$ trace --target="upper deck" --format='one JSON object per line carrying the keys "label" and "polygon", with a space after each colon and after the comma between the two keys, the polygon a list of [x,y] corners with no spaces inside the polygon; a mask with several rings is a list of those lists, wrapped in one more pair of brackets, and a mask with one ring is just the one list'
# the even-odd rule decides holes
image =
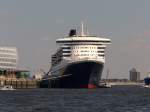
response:
{"label": "upper deck", "polygon": [[111,40],[106,38],[102,38],[94,36],[71,36],[73,37],[69,37],[61,38],[56,40],[56,43],[60,43],[64,44],[71,43],[84,42],[92,42],[96,43],[94,42],[101,44],[111,44]]}

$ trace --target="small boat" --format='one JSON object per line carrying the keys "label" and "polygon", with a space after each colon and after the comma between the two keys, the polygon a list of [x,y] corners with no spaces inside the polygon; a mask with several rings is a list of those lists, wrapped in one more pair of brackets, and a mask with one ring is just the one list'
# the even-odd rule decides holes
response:
{"label": "small boat", "polygon": [[146,88],[150,88],[150,85],[142,85],[142,87]]}
{"label": "small boat", "polygon": [[100,88],[111,88],[112,86],[108,83],[104,82],[100,82],[98,86]]}
{"label": "small boat", "polygon": [[104,81],[100,81],[98,87],[101,88],[111,88],[112,87],[110,83],[106,83],[107,80],[109,75],[109,69],[107,69],[107,71],[106,80]]}
{"label": "small boat", "polygon": [[10,85],[6,85],[1,87],[0,86],[0,90],[16,90]]}
{"label": "small boat", "polygon": [[141,86],[145,88],[150,88],[150,72],[148,72],[148,76],[144,78],[144,85]]}

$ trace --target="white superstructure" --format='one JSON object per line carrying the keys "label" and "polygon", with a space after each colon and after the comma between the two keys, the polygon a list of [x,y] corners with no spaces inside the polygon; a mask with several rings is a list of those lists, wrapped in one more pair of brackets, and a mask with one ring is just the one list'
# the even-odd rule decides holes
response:
{"label": "white superstructure", "polygon": [[15,70],[17,66],[18,59],[18,55],[17,48],[15,47],[0,47],[0,69],[3,70]]}
{"label": "white superstructure", "polygon": [[107,44],[110,44],[110,39],[103,38],[92,36],[75,36],[71,37],[66,37],[62,39],[57,39],[56,43],[60,44],[62,51],[62,58],[66,60],[85,60],[83,59],[88,60],[95,60],[100,61],[104,63],[105,61],[105,49]]}
{"label": "white superstructure", "polygon": [[69,34],[69,36],[62,38],[57,39],[56,42],[60,46],[56,53],[53,55],[52,56],[52,71],[57,71],[58,66],[63,66],[66,62],[66,64],[70,62],[85,61],[96,61],[102,63],[102,64],[105,63],[105,51],[106,45],[111,44],[111,40],[106,38],[103,38],[95,36],[89,36],[85,34],[84,35],[83,27],[83,23],[82,26],[81,34],[79,35],[76,34],[76,30],[74,29],[71,30]]}

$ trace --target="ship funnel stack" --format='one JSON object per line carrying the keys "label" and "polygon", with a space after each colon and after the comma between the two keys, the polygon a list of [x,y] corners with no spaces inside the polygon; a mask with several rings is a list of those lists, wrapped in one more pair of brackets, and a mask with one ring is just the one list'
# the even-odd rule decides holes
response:
{"label": "ship funnel stack", "polygon": [[76,34],[76,29],[71,29],[69,33],[69,37],[75,36]]}

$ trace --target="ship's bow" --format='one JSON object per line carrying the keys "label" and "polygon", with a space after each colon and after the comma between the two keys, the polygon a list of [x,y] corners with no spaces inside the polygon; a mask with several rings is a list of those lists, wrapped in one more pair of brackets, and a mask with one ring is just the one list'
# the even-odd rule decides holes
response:
{"label": "ship's bow", "polygon": [[101,63],[88,61],[84,61],[82,62],[78,62],[72,63],[67,66],[65,70],[64,75],[65,75],[69,74],[68,75],[67,77],[61,77],[63,78],[58,81],[60,81],[59,83],[62,89],[63,88],[96,88],[98,85],[99,81],[101,78],[102,71],[103,69],[103,64]]}

